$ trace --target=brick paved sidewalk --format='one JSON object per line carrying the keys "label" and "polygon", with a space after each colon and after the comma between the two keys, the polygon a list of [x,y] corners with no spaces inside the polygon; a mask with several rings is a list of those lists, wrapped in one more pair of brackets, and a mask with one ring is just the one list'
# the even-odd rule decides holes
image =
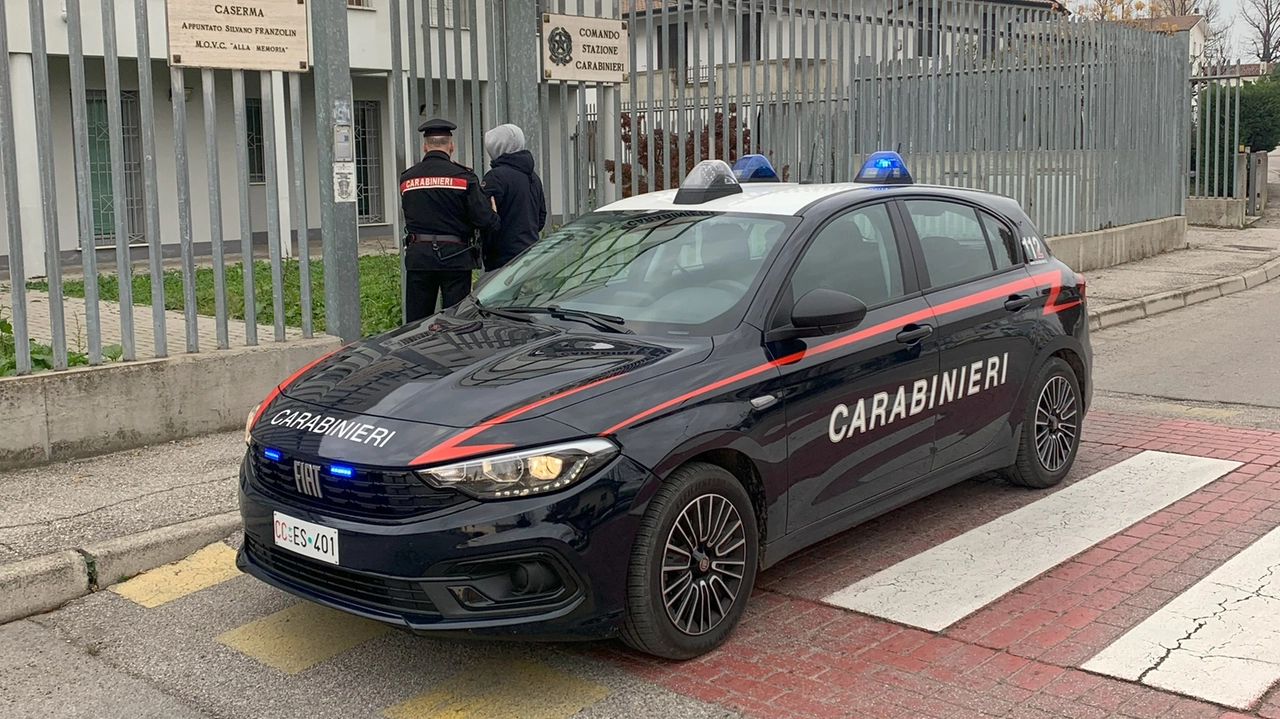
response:
{"label": "brick paved sidewalk", "polygon": [[1280,524],[1280,433],[1201,423],[1093,413],[1088,419],[1080,460],[1068,484],[1147,449],[1232,460],[1244,465],[1044,574],[943,631],[928,632],[823,604],[827,594],[1045,496],[988,479],[965,483],[820,544],[762,574],[742,625],[723,649],[687,663],[662,662],[613,648],[591,651],[667,688],[756,717],[935,717],[939,719],[992,716],[1162,719],[1255,717],[1280,719],[1280,691],[1274,685],[1267,696],[1242,712],[1151,687],[1089,673],[1079,668],[1091,657]]}

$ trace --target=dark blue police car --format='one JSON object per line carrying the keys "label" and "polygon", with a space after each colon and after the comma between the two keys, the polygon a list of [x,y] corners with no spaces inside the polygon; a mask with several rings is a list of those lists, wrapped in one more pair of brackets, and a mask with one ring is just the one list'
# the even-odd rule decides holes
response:
{"label": "dark blue police car", "polygon": [[238,565],[265,582],[314,601],[421,633],[551,639],[620,636],[637,649],[671,658],[693,657],[720,645],[739,620],[758,572],[802,548],[966,478],[999,470],[1014,483],[1043,489],[1061,481],[1073,464],[1092,385],[1084,279],[1050,255],[1035,227],[1014,201],[976,191],[916,185],[898,156],[873,155],[852,184],[782,184],[760,156],[745,158],[735,172],[720,160],[701,163],[680,189],[624,199],[568,224],[480,283],[471,298],[450,311],[343,348],[288,377],[249,417],[240,487],[245,537]]}

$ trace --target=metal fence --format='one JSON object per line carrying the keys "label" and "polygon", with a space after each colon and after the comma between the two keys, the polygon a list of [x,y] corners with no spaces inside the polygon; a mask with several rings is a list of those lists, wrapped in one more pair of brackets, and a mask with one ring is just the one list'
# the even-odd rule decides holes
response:
{"label": "metal fence", "polygon": [[[731,162],[746,152],[764,153],[790,181],[847,182],[870,152],[895,148],[903,154],[918,181],[972,187],[1002,193],[1021,201],[1046,235],[1062,235],[1181,214],[1189,138],[1187,82],[1190,70],[1187,40],[1037,8],[995,3],[925,0],[906,5],[886,0],[715,0],[694,3],[635,0],[619,7],[631,33],[632,72],[618,108],[602,107],[576,122],[572,112],[549,119],[562,135],[588,140],[582,156],[607,158],[609,181],[596,184],[597,168],[575,162],[558,182],[562,195],[595,195],[598,201],[676,185],[698,160],[716,156]],[[568,215],[586,210],[586,202],[570,201]],[[622,138],[620,153],[607,145]]]}
{"label": "metal fence", "polygon": [[[73,364],[101,364],[105,356],[130,361],[142,356],[167,357],[173,336],[187,353],[235,344],[254,345],[259,342],[249,187],[251,180],[265,183],[268,255],[270,267],[273,340],[286,341],[283,260],[292,253],[290,238],[282,236],[281,215],[291,211],[282,201],[276,148],[292,140],[290,159],[294,167],[296,217],[305,230],[307,173],[303,172],[300,75],[170,68],[168,98],[172,106],[173,147],[157,147],[157,87],[147,0],[132,0],[135,22],[132,32],[115,27],[117,0],[100,0],[101,58],[105,90],[87,88],[85,38],[81,0],[65,0],[73,168],[55,167],[55,152],[67,139],[55,135],[46,22],[25,22],[30,28],[35,127],[34,150],[38,158],[39,184],[31,186],[20,183],[14,116],[15,99],[9,71],[0,73],[0,182],[4,188],[9,290],[0,290],[0,307],[9,313],[5,324],[11,327],[11,369],[22,375],[36,368],[64,369]],[[70,169],[75,181],[77,251],[81,257],[78,298],[65,298],[56,177]],[[196,203],[206,203],[213,306],[205,320],[198,305],[193,219]],[[223,227],[223,183],[218,130],[233,123],[236,130],[234,181],[239,228]],[[42,231],[47,301],[29,302],[24,237]],[[150,333],[138,327],[133,289],[137,266],[143,262],[150,280]],[[238,261],[243,279],[242,331],[228,307],[227,269]],[[181,296],[181,320],[166,309],[179,300],[166,296],[166,246],[176,244],[180,282],[170,293]],[[121,40],[129,35],[136,52],[136,90],[122,90]],[[187,103],[193,100],[203,110],[204,147],[189,147]],[[43,209],[41,229],[22,227],[22,198],[35,195]],[[301,328],[294,336],[310,337],[314,333],[309,284],[300,286]],[[192,153],[199,153],[206,174],[203,197],[192,194]],[[0,57],[9,58],[7,4],[0,1]],[[117,302],[101,302],[100,269],[115,290]],[[289,112],[289,137],[277,137],[277,113]],[[45,18],[44,0],[28,0],[28,17]],[[114,261],[99,269],[97,250],[114,247]],[[162,231],[161,212],[176,212],[175,231]],[[298,232],[299,255],[309,257],[307,232]],[[229,104],[217,91],[229,78],[233,92]],[[173,205],[162,207],[161,188],[175,191]],[[48,352],[31,343],[34,329],[47,340]],[[250,147],[251,124],[263,138],[261,148]],[[290,87],[288,107],[281,101],[285,82]],[[172,173],[160,174],[161,154]],[[139,348],[139,335],[149,336],[149,346]],[[68,335],[73,332],[78,346],[69,348]],[[32,311],[42,314],[33,327]]]}
{"label": "metal fence", "polygon": [[[846,181],[875,149],[900,149],[919,181],[982,188],[1018,198],[1047,235],[1059,235],[1181,214],[1186,193],[1230,185],[1233,176],[1199,169],[1226,141],[1192,118],[1227,109],[1216,78],[1191,79],[1186,40],[1018,4],[964,0],[490,0],[392,0],[310,4],[314,66],[310,74],[170,69],[152,55],[149,0],[100,0],[103,90],[87,85],[82,0],[65,0],[72,153],[61,161],[63,97],[51,95],[47,24],[5,17],[24,0],[0,3],[0,57],[9,57],[8,26],[30,27],[33,135],[16,138],[10,73],[0,73],[0,185],[3,189],[10,290],[0,292],[17,372],[168,354],[311,336],[315,330],[310,261],[291,267],[292,257],[310,258],[308,198],[318,198],[324,262],[325,331],[352,339],[361,332],[355,223],[384,221],[397,238],[403,225],[393,193],[383,182],[419,158],[418,122],[439,115],[457,123],[457,160],[484,172],[483,129],[514,119],[523,123],[544,180],[554,224],[564,222],[628,194],[676,186],[699,159],[763,153],[792,181]],[[542,13],[590,15],[626,21],[629,37],[627,82],[612,84],[552,82],[541,77],[536,32]],[[385,100],[352,102],[346,8],[388,15],[390,68],[357,73],[386,79]],[[355,126],[357,202],[337,205],[329,177],[336,158],[323,129],[342,122]],[[66,300],[59,236],[75,235],[83,287]],[[59,228],[58,176],[75,176],[75,228]],[[47,270],[39,289],[25,289],[35,236]],[[265,224],[261,276],[253,270],[254,217]],[[173,147],[159,147],[155,129],[172,104]],[[116,28],[114,9],[124,2],[134,7],[134,28]],[[19,159],[38,168],[38,182],[20,183]],[[150,277],[150,298],[132,296],[137,274]],[[46,0],[25,0],[28,15],[44,19]],[[48,356],[28,346],[34,331],[50,345]],[[298,283],[296,294],[283,291],[286,273]],[[260,292],[258,276],[271,277],[271,293]],[[123,39],[137,58],[117,57]],[[227,291],[238,267],[237,293]]]}
{"label": "metal fence", "polygon": [[1245,198],[1244,173],[1247,160],[1241,145],[1240,127],[1241,102],[1245,81],[1241,73],[1241,67],[1238,62],[1234,65],[1208,66],[1191,79],[1190,143],[1191,147],[1188,196],[1215,198]]}

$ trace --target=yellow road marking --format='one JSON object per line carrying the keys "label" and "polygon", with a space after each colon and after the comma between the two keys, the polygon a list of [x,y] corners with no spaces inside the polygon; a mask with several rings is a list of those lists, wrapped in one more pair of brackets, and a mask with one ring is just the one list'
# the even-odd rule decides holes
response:
{"label": "yellow road marking", "polygon": [[215,585],[237,576],[239,572],[235,565],[236,551],[221,542],[204,547],[185,559],[143,573],[120,584],[110,587],[110,590],[147,608],[152,608],[195,592]]}
{"label": "yellow road marking", "polygon": [[498,662],[485,662],[474,668],[450,676],[423,693],[392,706],[383,712],[385,719],[565,719],[610,694],[608,688],[535,662],[520,660],[505,660]]}
{"label": "yellow road marking", "polygon": [[320,662],[387,632],[388,628],[380,623],[307,602],[300,602],[280,611],[231,630],[218,637],[217,641],[287,674],[296,674]]}

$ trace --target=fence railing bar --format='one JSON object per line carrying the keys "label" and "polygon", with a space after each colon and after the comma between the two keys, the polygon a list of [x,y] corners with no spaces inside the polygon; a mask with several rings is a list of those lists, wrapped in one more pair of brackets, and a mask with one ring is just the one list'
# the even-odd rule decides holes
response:
{"label": "fence railing bar", "polygon": [[[7,237],[9,245],[10,307],[15,347],[15,370],[18,375],[28,374],[32,371],[26,295],[26,270],[24,253],[20,195],[22,191],[18,181],[17,147],[15,138],[13,96],[10,72],[7,65],[0,74],[0,186],[4,191]],[[0,57],[8,58],[8,29],[5,5],[0,2]]]}
{"label": "fence railing bar", "polygon": [[184,305],[186,348],[187,353],[199,353],[199,332],[191,209],[191,194],[185,89],[185,70],[178,66],[170,66],[170,97],[173,110],[175,158],[176,170],[176,197]]}
{"label": "fence railing bar", "polygon": [[164,289],[163,282],[163,255],[158,178],[156,162],[157,152],[154,124],[151,120],[155,117],[154,84],[151,61],[149,21],[149,8],[147,0],[133,0],[135,12],[135,32],[140,115],[143,119],[140,130],[143,159],[145,229],[148,248],[154,346],[156,358],[168,356]]}
{"label": "fence railing bar", "polygon": [[229,349],[228,310],[225,271],[225,256],[219,159],[217,138],[219,125],[215,78],[213,69],[201,69],[203,97],[206,163],[211,248],[213,268],[215,303],[216,341],[218,349]]}
{"label": "fence railing bar", "polygon": [[266,203],[268,247],[272,277],[272,299],[275,342],[285,341],[285,312],[283,286],[284,282],[281,240],[281,224],[279,200],[278,169],[275,150],[277,142],[272,72],[262,71],[260,77],[261,106],[264,143],[267,150],[263,153],[267,196]]}
{"label": "fence railing bar", "polygon": [[[300,283],[301,327],[304,339],[313,337],[314,325],[312,290],[307,184],[302,123],[302,106],[303,102],[300,73],[289,73],[290,128],[292,143],[292,154],[296,211],[295,227],[298,234],[298,250]],[[398,149],[397,168],[404,167],[404,142],[397,142]],[[403,106],[397,115],[403,123]]]}
{"label": "fence railing bar", "polygon": [[[34,88],[37,156],[38,156],[45,245],[45,260],[49,299],[51,339],[54,369],[67,369],[68,361],[58,222],[58,209],[51,113],[50,80],[46,35],[44,22],[30,22]],[[29,0],[30,18],[45,18],[43,0]]]}
{"label": "fence railing bar", "polygon": [[[243,283],[243,306],[247,346],[258,345],[256,302],[256,288],[251,209],[249,187],[249,159],[247,141],[236,142],[236,154],[238,185],[238,200],[240,232],[240,249]],[[237,138],[248,138],[246,92],[243,70],[236,70],[232,72],[233,92],[233,107],[234,125]]]}
{"label": "fence railing bar", "polygon": [[[71,79],[72,124],[78,228],[78,245],[83,273],[85,320],[87,337],[89,365],[99,365],[102,361],[101,328],[98,290],[97,251],[94,222],[93,194],[90,171],[85,65],[80,4],[79,0],[64,0],[66,9],[69,64]],[[108,97],[108,103],[119,101]]]}
{"label": "fence railing bar", "polygon": [[[112,195],[114,199],[128,196],[124,170],[124,153],[122,97],[114,0],[102,0],[101,5],[105,78],[108,99],[107,108]],[[134,317],[132,279],[133,275],[130,248],[129,226],[126,213],[119,211],[119,205],[114,215],[114,222],[121,350],[121,360],[136,361],[136,343]],[[0,57],[6,56],[6,52],[0,52]],[[5,110],[0,104],[0,113]]]}

